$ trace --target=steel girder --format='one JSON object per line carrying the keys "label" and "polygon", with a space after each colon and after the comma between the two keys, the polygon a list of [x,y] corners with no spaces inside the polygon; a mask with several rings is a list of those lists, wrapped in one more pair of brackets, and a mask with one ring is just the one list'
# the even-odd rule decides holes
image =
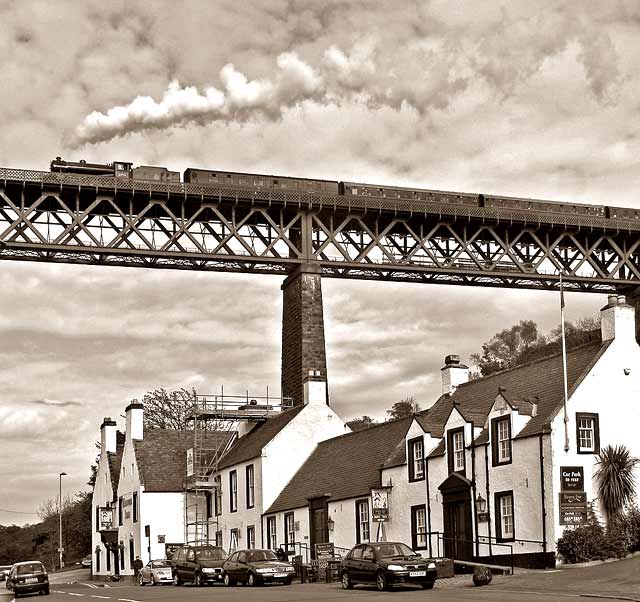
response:
{"label": "steel girder", "polygon": [[7,177],[0,179],[0,259],[257,273],[288,274],[299,265],[310,264],[326,277],[544,289],[556,289],[562,272],[566,289],[590,292],[611,292],[637,286],[640,279],[640,230],[603,224],[559,223],[542,215],[487,212],[460,214],[458,210],[424,206],[422,211],[376,210],[355,203],[345,206],[322,199],[267,195],[219,189],[196,195],[184,186],[178,191],[90,186],[56,175],[55,183],[44,178],[39,182]]}

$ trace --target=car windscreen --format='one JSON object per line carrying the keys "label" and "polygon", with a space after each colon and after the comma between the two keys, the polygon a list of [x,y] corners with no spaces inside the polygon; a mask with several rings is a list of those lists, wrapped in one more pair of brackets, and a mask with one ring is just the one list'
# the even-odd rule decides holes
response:
{"label": "car windscreen", "polygon": [[376,552],[377,556],[383,558],[401,556],[403,557],[408,556],[419,556],[413,550],[403,543],[382,543],[378,544],[372,544],[372,546]]}
{"label": "car windscreen", "polygon": [[171,567],[171,563],[168,561],[162,560],[158,560],[160,561],[154,561],[151,563],[151,567],[154,568],[162,568]]}
{"label": "car windscreen", "polygon": [[196,558],[199,560],[226,560],[226,555],[223,549],[217,548],[213,548],[211,549],[203,549],[195,551]]}
{"label": "car windscreen", "polygon": [[22,575],[29,574],[45,572],[44,571],[42,564],[38,562],[34,563],[30,563],[22,565],[17,566],[16,571],[17,575]]}
{"label": "car windscreen", "polygon": [[255,562],[264,561],[277,560],[277,556],[273,551],[269,550],[255,550],[247,552],[247,562]]}

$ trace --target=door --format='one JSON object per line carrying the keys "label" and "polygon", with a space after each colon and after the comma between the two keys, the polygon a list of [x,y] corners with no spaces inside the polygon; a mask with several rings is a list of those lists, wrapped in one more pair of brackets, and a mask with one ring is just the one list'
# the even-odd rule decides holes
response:
{"label": "door", "polygon": [[328,515],[327,503],[327,499],[323,497],[310,500],[310,544],[312,552],[312,556],[315,560],[315,544],[324,543],[329,542],[329,536],[327,519]]}
{"label": "door", "polygon": [[473,536],[470,499],[462,501],[449,501],[444,503],[444,534],[445,540],[444,545],[446,557],[454,559],[467,560],[471,560],[473,553]]}
{"label": "door", "polygon": [[361,568],[361,580],[365,582],[375,582],[378,567],[376,563],[375,553],[371,546],[364,546],[363,550]]}

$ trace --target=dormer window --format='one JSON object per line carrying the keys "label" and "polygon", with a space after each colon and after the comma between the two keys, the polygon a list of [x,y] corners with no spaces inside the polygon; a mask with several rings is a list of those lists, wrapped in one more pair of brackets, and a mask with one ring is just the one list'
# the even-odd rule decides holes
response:
{"label": "dormer window", "polygon": [[448,455],[449,472],[458,472],[465,473],[465,453],[464,428],[460,428],[448,431],[448,439],[447,443]]}
{"label": "dormer window", "polygon": [[418,437],[408,441],[409,463],[409,481],[415,481],[424,480],[424,445],[422,437]]}
{"label": "dormer window", "polygon": [[598,414],[588,413],[576,413],[576,428],[577,452],[585,454],[595,454],[599,453],[599,433]]}
{"label": "dormer window", "polygon": [[503,416],[492,420],[491,425],[492,457],[494,466],[511,463],[512,459],[512,448],[511,435],[510,416]]}

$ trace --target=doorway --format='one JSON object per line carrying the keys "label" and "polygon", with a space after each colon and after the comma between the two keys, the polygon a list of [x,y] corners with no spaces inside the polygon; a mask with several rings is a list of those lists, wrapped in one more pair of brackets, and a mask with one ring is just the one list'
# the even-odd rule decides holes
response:
{"label": "doorway", "polygon": [[439,488],[443,495],[444,543],[445,556],[452,559],[469,560],[473,559],[473,541],[474,537],[471,504],[471,482],[463,476],[453,472],[442,484]]}
{"label": "doorway", "polygon": [[315,544],[326,543],[329,541],[328,521],[328,506],[326,497],[312,499],[309,501],[310,507],[310,544],[312,556],[315,560]]}

